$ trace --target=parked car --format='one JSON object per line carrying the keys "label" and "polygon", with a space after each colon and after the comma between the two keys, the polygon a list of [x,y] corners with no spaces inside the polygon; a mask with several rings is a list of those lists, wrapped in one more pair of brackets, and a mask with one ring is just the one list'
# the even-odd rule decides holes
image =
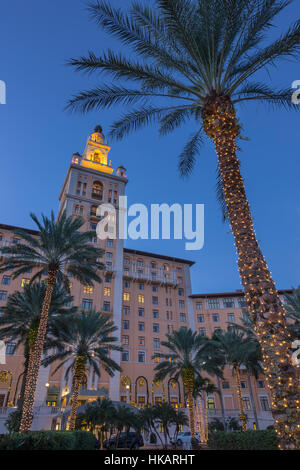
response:
{"label": "parked car", "polygon": [[[170,441],[174,444],[176,443],[179,446],[181,446],[186,443],[190,444],[191,442],[191,435],[190,431],[185,431],[178,433],[177,439],[175,443],[174,440]],[[199,433],[197,433],[196,432],[195,437],[198,443],[202,442],[201,441],[201,439]]]}
{"label": "parked car", "polygon": [[[122,432],[119,437],[118,446],[117,448],[128,448],[132,447],[133,449],[137,449],[140,447],[144,446],[144,441],[142,435],[138,436],[136,432],[132,432],[126,433],[127,432]],[[117,438],[116,434],[110,438],[112,439],[105,440],[103,444],[105,449],[115,448]]]}

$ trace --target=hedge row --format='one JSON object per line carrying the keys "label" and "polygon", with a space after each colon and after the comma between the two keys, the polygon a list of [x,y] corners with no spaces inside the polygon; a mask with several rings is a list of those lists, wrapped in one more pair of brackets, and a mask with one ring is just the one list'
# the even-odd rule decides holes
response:
{"label": "hedge row", "polygon": [[274,430],[263,430],[259,431],[231,432],[214,432],[209,435],[208,444],[209,449],[214,450],[278,450],[278,439]]}
{"label": "hedge row", "polygon": [[0,450],[93,450],[95,447],[96,438],[92,433],[84,431],[32,431],[24,434],[14,433],[0,436]]}

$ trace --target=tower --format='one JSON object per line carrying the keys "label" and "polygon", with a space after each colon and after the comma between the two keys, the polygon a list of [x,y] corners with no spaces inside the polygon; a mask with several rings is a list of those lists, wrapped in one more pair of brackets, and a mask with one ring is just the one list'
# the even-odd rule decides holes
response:
{"label": "tower", "polygon": [[[97,126],[87,139],[86,145],[82,154],[76,153],[72,155],[72,162],[69,168],[59,197],[60,205],[59,213],[66,211],[67,216],[81,216],[84,220],[83,230],[95,230],[99,219],[96,214],[98,206],[102,203],[108,203],[113,204],[118,216],[118,197],[124,195],[127,182],[126,171],[123,167],[119,167],[116,174],[108,159],[108,155],[110,151],[110,147],[105,140],[101,126]],[[115,239],[99,240],[96,236],[92,241],[105,251],[103,261],[105,265],[105,271],[100,274],[103,279],[103,283],[95,285],[93,289],[87,286],[81,286],[78,281],[72,278],[72,294],[74,298],[74,304],[84,309],[94,308],[110,315],[118,329],[116,334],[120,336],[121,325],[122,281],[123,253],[123,240]],[[90,374],[88,381],[87,389],[96,391],[104,387],[108,389],[110,398],[114,400],[119,400],[119,383],[120,375],[117,371],[112,379],[104,373],[99,382]],[[112,358],[120,364],[120,352],[112,352]]]}

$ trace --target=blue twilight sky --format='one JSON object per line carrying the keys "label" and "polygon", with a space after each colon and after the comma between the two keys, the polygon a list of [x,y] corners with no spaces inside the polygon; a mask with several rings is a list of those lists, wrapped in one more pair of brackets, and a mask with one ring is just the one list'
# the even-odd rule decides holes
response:
{"label": "blue twilight sky", "polygon": [[[97,123],[101,124],[105,132],[121,110],[117,108],[84,115],[70,115],[63,110],[66,101],[71,94],[99,83],[97,76],[82,75],[65,66],[66,59],[86,54],[89,49],[99,54],[108,47],[116,47],[117,43],[102,32],[89,18],[83,0],[1,0],[0,31],[0,80],[5,80],[7,87],[7,105],[0,105],[0,154],[1,158],[0,189],[0,222],[27,227],[33,227],[29,212],[49,214],[50,210],[58,208],[58,195],[71,159],[72,152],[83,151],[87,136]],[[205,203],[205,246],[200,252],[185,251],[184,241],[127,241],[125,246],[195,260],[196,264],[192,269],[193,292],[210,292],[234,290],[241,288],[236,262],[236,253],[229,227],[221,222],[221,215],[215,196],[216,156],[210,142],[204,147],[192,177],[188,181],[180,179],[177,170],[177,156],[191,130],[192,125],[184,127],[169,137],[159,138],[155,126],[133,134],[121,142],[113,143],[110,155],[114,167],[123,164],[128,170],[129,183],[127,187],[128,202],[201,203]],[[279,110],[266,110],[258,105],[248,105],[238,111],[244,127],[244,134],[251,140],[242,142],[241,164],[258,238],[279,289],[300,284],[300,265],[299,124],[300,114]],[[275,85],[287,87],[295,80],[300,79],[300,63],[286,61],[263,77]],[[277,27],[272,31],[274,35],[299,17],[298,0],[278,18]],[[113,5],[125,6],[129,2],[122,0],[110,0]]]}

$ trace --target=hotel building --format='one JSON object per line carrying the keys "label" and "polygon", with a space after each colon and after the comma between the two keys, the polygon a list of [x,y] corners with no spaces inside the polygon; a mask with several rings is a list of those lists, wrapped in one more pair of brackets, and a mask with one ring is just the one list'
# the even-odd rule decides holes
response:
{"label": "hotel building", "polygon": [[[86,386],[81,389],[79,399],[82,403],[106,396],[115,401],[127,402],[139,407],[167,400],[177,407],[186,407],[182,383],[168,380],[163,383],[154,382],[154,369],[162,349],[161,343],[167,334],[183,326],[193,329],[203,335],[210,336],[216,328],[225,329],[228,323],[241,323],[244,310],[246,306],[242,291],[214,294],[192,294],[190,271],[193,261],[125,248],[123,239],[100,240],[96,237],[91,241],[103,249],[105,269],[101,274],[103,282],[92,287],[81,285],[76,279],[71,279],[71,292],[74,298],[74,305],[86,310],[93,307],[111,316],[118,329],[119,340],[123,347],[123,353],[115,352],[111,356],[123,369],[110,378],[104,370],[98,378],[91,370],[87,375]],[[98,205],[105,202],[113,205],[118,215],[118,197],[124,195],[127,182],[126,169],[120,165],[115,172],[108,158],[110,148],[104,139],[101,127],[97,126],[88,138],[83,154],[74,154],[59,196],[60,205],[59,212],[66,211],[67,215],[80,216],[86,221],[82,230],[95,230],[99,219],[96,212]],[[32,429],[58,429],[65,426],[64,417],[67,417],[70,403],[72,377],[65,381],[65,368],[53,374],[56,365],[40,368],[35,399],[35,413]],[[24,360],[22,346],[16,348],[14,344],[6,343],[6,364],[0,364],[0,432],[6,432],[4,423],[8,415],[17,402],[21,387]],[[269,410],[270,400],[263,376],[256,379],[242,371],[242,392],[249,428],[253,427],[255,410],[262,429],[273,423]],[[221,418],[221,399],[227,417],[237,417],[239,413],[236,387],[231,370],[226,368],[223,380],[210,379],[219,387],[221,394],[213,393],[207,397],[207,403],[209,418]],[[0,276],[0,315],[9,295],[30,281],[30,274],[14,280],[8,272]],[[0,224],[0,246],[8,246],[22,241],[14,234],[15,227]],[[35,235],[35,230],[28,230],[31,234]]]}

